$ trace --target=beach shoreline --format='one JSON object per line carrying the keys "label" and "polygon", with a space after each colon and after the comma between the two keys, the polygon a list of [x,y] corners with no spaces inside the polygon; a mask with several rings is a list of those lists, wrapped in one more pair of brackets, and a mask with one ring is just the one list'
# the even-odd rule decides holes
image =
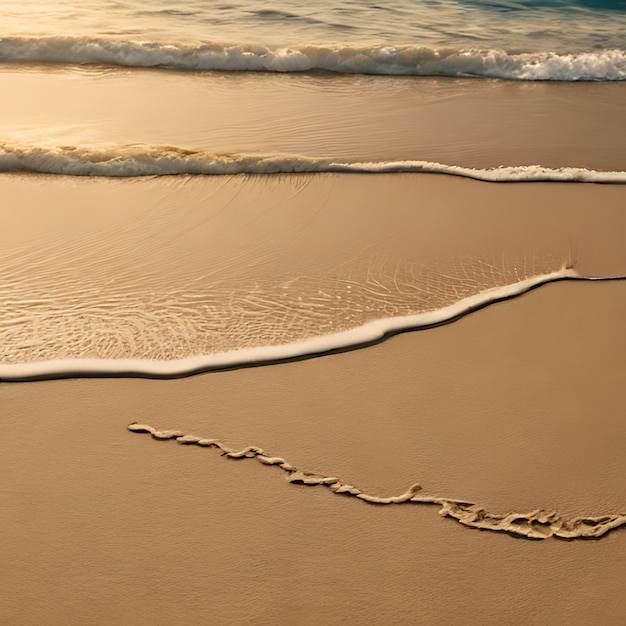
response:
{"label": "beach shoreline", "polygon": [[[396,495],[418,480],[427,495],[470,499],[497,513],[545,508],[567,516],[615,514],[624,507],[622,435],[623,344],[619,330],[626,308],[622,283],[557,283],[475,313],[446,327],[405,334],[370,349],[287,364],[202,375],[174,381],[88,379],[2,384],[5,483],[2,528],[5,542],[9,623],[57,622],[61,617],[99,625],[120,618],[139,623],[206,620],[211,596],[221,600],[210,608],[211,618],[239,624],[250,612],[263,613],[261,620],[351,622],[364,611],[374,620],[458,621],[460,607],[480,609],[485,621],[552,616],[578,624],[600,611],[608,620],[619,615],[622,528],[596,541],[535,543],[468,529],[439,517],[430,507],[374,507],[303,486],[290,486],[271,469],[219,458],[216,453],[136,436],[126,430],[132,420],[218,439],[234,446],[258,445],[302,468],[329,473],[380,496]],[[498,597],[507,597],[507,603],[486,604],[497,582]],[[290,599],[284,604],[285,575],[289,577]],[[417,600],[415,606],[398,601],[409,594]],[[565,574],[569,593],[558,596]],[[470,587],[465,572],[468,566],[473,572]]]}
{"label": "beach shoreline", "polygon": [[[31,6],[15,7],[0,47],[0,194],[3,203],[0,236],[0,533],[2,550],[0,623],[19,625],[317,624],[620,624],[626,611],[624,557],[626,501],[626,333],[625,186],[580,181],[626,181],[624,52],[602,48],[604,32],[617,41],[623,13],[578,6],[508,10],[477,2],[472,33],[455,3],[406,3],[405,9],[354,4],[340,12],[291,3],[287,14],[244,4],[218,11],[234,46],[193,43],[218,10],[208,3],[182,3],[179,12],[132,0],[103,11],[101,1],[85,0],[80,7],[56,3],[29,25]],[[544,81],[460,77],[339,74],[356,70],[416,72],[428,67],[441,72],[551,79]],[[173,67],[306,69],[308,60],[337,73],[178,71]],[[419,9],[424,48],[402,47],[410,12]],[[246,41],[256,32],[294,43],[293,49],[250,48]],[[355,48],[386,23],[388,47]],[[208,373],[174,368],[181,362],[222,367]],[[568,22],[567,32],[541,29],[558,15]],[[331,51],[309,43],[317,32],[335,43]],[[482,42],[480,51],[462,53],[459,42]],[[563,178],[571,182],[509,182],[533,178]],[[44,379],[6,382],[18,373]],[[433,40],[451,46],[440,55]],[[357,346],[362,329],[375,330]]]}

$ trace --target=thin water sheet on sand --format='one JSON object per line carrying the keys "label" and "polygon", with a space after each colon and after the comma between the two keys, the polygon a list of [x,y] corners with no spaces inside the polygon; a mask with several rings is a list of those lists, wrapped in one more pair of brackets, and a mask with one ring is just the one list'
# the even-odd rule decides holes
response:
{"label": "thin water sheet on sand", "polygon": [[[298,354],[297,346],[325,336],[328,342],[300,350],[303,354],[363,343],[381,336],[366,332],[367,326],[387,318],[389,329],[416,326],[420,315],[430,315],[453,306],[482,294],[479,305],[509,294],[505,289],[571,267],[579,276],[608,277],[622,274],[618,219],[624,192],[620,186],[556,185],[490,186],[446,177],[406,175],[331,175],[278,177],[166,178],[143,180],[73,179],[5,175],[0,182],[11,208],[2,235],[1,299],[4,312],[0,334],[4,347],[0,370],[4,377],[29,376],[28,364],[45,363],[34,375],[46,374],[45,362],[56,361],[53,370],[60,373],[66,360],[78,361],[70,369],[85,369],[79,360],[110,360],[110,372],[142,371],[141,363],[116,368],[111,360],[146,361],[145,373],[152,371],[149,361],[182,362],[163,374],[283,355],[280,346],[296,346],[286,356]],[[183,365],[184,359],[197,359],[196,365]]]}
{"label": "thin water sheet on sand", "polygon": [[[0,152],[9,147],[25,150],[33,146],[106,146],[113,154],[117,146],[172,146],[182,149],[202,149],[210,153],[297,156],[344,161],[422,161],[473,168],[540,165],[553,168],[569,166],[605,170],[624,170],[626,135],[622,119],[626,85],[620,82],[593,84],[514,82],[460,78],[425,77],[345,76],[321,73],[286,75],[259,73],[182,72],[101,67],[9,66],[0,67],[0,91],[6,94],[0,103]],[[35,167],[28,160],[23,166]]]}

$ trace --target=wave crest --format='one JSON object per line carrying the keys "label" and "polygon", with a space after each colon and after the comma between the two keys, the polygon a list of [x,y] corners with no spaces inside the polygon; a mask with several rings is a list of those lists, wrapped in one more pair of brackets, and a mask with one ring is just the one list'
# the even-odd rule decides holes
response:
{"label": "wave crest", "polygon": [[501,50],[485,49],[466,50],[453,48],[437,49],[420,46],[316,46],[269,47],[264,45],[225,44],[217,42],[190,44],[79,37],[0,37],[0,62],[9,63],[24,62],[70,64],[98,64],[129,67],[156,67],[166,69],[201,71],[239,71],[302,72],[314,70],[381,75],[416,75],[469,76],[524,80],[590,81],[626,80],[626,53],[622,50],[608,50],[571,54],[559,54],[554,52],[512,53]]}

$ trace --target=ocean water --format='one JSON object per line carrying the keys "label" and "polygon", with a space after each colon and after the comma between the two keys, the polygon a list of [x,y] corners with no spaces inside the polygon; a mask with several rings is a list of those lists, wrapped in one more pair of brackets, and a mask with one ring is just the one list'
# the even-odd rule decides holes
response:
{"label": "ocean water", "polygon": [[279,2],[260,8],[257,3],[180,2],[100,0],[80,3],[70,0],[63,2],[36,1],[21,3],[2,12],[1,62],[96,63],[125,66],[162,67],[196,70],[253,70],[282,72],[318,70],[378,74],[485,76],[531,80],[620,80],[626,77],[625,41],[626,9],[624,2],[505,0],[413,0],[386,2]]}
{"label": "ocean water", "polygon": [[[428,249],[429,233],[407,242],[403,233],[416,233],[415,221],[376,220],[376,209],[409,215],[406,198],[391,191],[363,196],[354,177],[386,174],[420,176],[434,173],[486,182],[625,183],[625,127],[618,123],[624,105],[626,3],[548,0],[399,0],[391,2],[279,2],[259,8],[258,3],[77,1],[25,1],[1,12],[0,21],[0,173],[5,228],[0,251],[0,376],[6,378],[42,377],[70,372],[164,375],[314,354],[374,342],[395,331],[442,323],[484,305],[554,280],[583,278],[569,262],[565,238],[506,254],[497,245],[486,255],[479,244],[440,251]],[[359,220],[371,224],[367,234],[354,235]],[[418,207],[427,216],[434,206],[419,198]]]}

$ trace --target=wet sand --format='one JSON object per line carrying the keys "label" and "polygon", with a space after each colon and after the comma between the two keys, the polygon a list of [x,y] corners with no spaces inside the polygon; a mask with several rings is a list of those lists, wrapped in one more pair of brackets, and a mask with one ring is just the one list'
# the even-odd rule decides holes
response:
{"label": "wet sand", "polygon": [[[524,513],[541,508],[567,517],[622,514],[626,511],[624,389],[626,291],[623,282],[559,282],[491,306],[444,327],[399,335],[367,349],[285,364],[206,374],[179,380],[84,379],[0,384],[3,436],[0,529],[4,549],[1,582],[6,597],[1,618],[9,624],[112,623],[154,624],[215,622],[374,623],[465,623],[470,613],[485,623],[554,621],[581,625],[600,616],[605,623],[618,623],[624,610],[624,527],[595,540],[529,540],[464,527],[427,505],[375,506],[316,487],[289,484],[279,469],[220,457],[218,451],[158,441],[126,430],[133,420],[218,440],[235,449],[256,445],[304,470],[335,476],[371,494],[394,497],[418,481],[426,495],[472,501],[495,513]],[[624,274],[622,187],[590,185],[491,185],[439,176],[317,177],[287,206],[304,206],[326,185],[334,186],[328,210],[313,227],[305,210],[291,231],[264,231],[274,246],[299,231],[303,245],[281,248],[283,263],[287,252],[314,256],[332,218],[338,226],[331,244],[342,251],[358,210],[365,224],[376,224],[377,198],[393,188],[403,221],[406,245],[417,232],[429,259],[442,259],[451,253],[501,250],[499,254],[549,252],[566,260],[572,253],[581,274],[615,276]],[[32,193],[81,198],[79,183],[60,179],[36,190],[25,177],[7,177],[5,187],[30,210],[13,213],[14,228],[3,233],[12,256],[41,236],[24,228],[36,206]],[[252,204],[247,194],[291,197],[282,177],[240,184],[242,197],[229,205],[237,218],[223,218],[226,231],[245,222],[238,211],[272,205]],[[74,230],[58,229],[54,242],[75,241],[66,254],[81,256],[90,218],[80,213],[80,205],[60,202]],[[165,263],[172,250],[162,252],[163,282],[184,274],[192,260],[212,251],[199,240],[179,266]],[[116,241],[130,256],[105,250],[95,267],[151,254],[149,248]],[[372,199],[338,215],[331,212],[359,188],[359,197]],[[111,188],[92,196],[107,204],[122,183],[90,183]],[[167,204],[149,216],[164,230]],[[131,195],[160,188],[134,181]],[[357,235],[355,248],[363,248],[371,234],[366,228]],[[137,224],[145,223],[151,203],[149,194]],[[260,266],[269,274],[283,266],[275,261]],[[285,224],[281,212],[268,219],[266,223]],[[123,217],[124,206],[110,202]],[[393,249],[398,239],[383,238]]]}
{"label": "wet sand", "polygon": [[594,541],[522,540],[500,533],[467,529],[428,506],[377,506],[332,494],[325,489],[287,484],[279,469],[219,457],[219,452],[155,440],[129,432],[126,425],[135,420],[218,439],[235,448],[257,445],[306,470],[333,474],[373,494],[396,495],[418,480],[427,494],[472,500],[498,513],[547,508],[568,516],[625,512],[624,342],[620,327],[626,311],[624,283],[562,283],[545,286],[517,299],[491,306],[446,327],[398,336],[370,349],[288,364],[203,375],[175,381],[121,380],[68,380],[2,385],[2,513],[4,620],[12,624],[111,623],[242,622],[349,623],[464,623],[470,611],[485,623],[554,621],[581,624],[601,616],[604,623],[618,623],[624,609],[623,528]]}
{"label": "wet sand", "polygon": [[325,174],[313,176],[219,177],[169,177],[129,180],[5,175],[0,183],[11,208],[0,236],[0,299],[8,321],[0,330],[0,338],[7,347],[2,363],[21,363],[55,359],[120,358],[171,360],[269,345],[280,345],[353,329],[377,319],[415,314],[451,305],[482,290],[511,284],[571,265],[583,276],[623,276],[623,188],[618,185],[562,184],[489,184],[438,175],[369,175]]}
{"label": "wet sand", "polygon": [[288,74],[182,72],[135,69],[118,71],[96,66],[70,67],[11,65],[0,68],[0,90],[8,95],[0,101],[0,136],[3,142],[63,145],[135,144],[166,145],[228,153],[294,154],[353,161],[420,160],[477,168],[539,164],[548,167],[573,166],[605,170],[624,169],[626,134],[622,120],[626,86],[621,82],[591,83],[529,82],[463,78],[338,75],[330,73]]}

